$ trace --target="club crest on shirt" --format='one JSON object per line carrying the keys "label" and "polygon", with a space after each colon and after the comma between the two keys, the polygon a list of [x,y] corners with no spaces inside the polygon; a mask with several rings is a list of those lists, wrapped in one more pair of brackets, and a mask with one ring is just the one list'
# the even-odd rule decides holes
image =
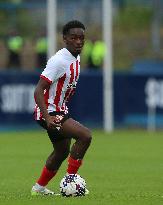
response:
{"label": "club crest on shirt", "polygon": [[75,81],[67,85],[67,88],[76,88],[77,82]]}

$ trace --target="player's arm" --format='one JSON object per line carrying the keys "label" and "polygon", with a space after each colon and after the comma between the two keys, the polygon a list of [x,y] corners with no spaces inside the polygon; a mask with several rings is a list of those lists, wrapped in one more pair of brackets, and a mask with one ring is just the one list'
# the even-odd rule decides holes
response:
{"label": "player's arm", "polygon": [[48,90],[50,86],[50,83],[47,81],[41,78],[40,79],[37,85],[34,93],[35,99],[36,102],[42,113],[43,117],[45,120],[47,124],[48,128],[54,128],[59,127],[61,126],[57,123],[55,123],[56,120],[54,116],[50,116],[47,110],[44,98],[44,90]]}

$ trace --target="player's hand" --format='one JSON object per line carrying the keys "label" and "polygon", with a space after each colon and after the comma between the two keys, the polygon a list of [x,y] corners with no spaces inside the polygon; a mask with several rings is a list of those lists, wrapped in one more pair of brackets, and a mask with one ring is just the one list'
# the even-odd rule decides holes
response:
{"label": "player's hand", "polygon": [[55,128],[60,129],[61,127],[61,122],[60,118],[59,118],[56,116],[51,116],[49,115],[46,119],[46,121],[48,129],[57,129]]}

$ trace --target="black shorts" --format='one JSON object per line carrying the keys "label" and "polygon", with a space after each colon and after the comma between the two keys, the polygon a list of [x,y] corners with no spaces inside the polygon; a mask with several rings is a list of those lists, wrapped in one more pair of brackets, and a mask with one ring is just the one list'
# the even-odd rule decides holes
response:
{"label": "black shorts", "polygon": [[[65,136],[61,135],[60,130],[56,129],[58,128],[54,129],[49,129],[47,128],[47,124],[45,120],[41,119],[43,120],[37,120],[37,123],[42,127],[47,130],[48,135],[52,143],[55,143],[56,140],[60,140],[64,138],[64,137]],[[61,126],[69,117],[70,119],[70,115],[68,114],[63,113],[65,112],[55,112],[57,111],[49,113],[51,116],[61,115],[64,116],[62,120],[61,121]]]}

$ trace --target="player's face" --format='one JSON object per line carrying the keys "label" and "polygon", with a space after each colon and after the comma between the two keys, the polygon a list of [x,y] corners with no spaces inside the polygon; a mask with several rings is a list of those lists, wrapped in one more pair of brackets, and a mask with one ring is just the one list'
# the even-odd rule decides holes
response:
{"label": "player's face", "polygon": [[82,28],[73,28],[71,29],[70,29],[68,34],[63,37],[64,41],[66,45],[66,47],[72,54],[76,56],[76,55],[80,54],[84,45],[85,36],[84,31]]}

